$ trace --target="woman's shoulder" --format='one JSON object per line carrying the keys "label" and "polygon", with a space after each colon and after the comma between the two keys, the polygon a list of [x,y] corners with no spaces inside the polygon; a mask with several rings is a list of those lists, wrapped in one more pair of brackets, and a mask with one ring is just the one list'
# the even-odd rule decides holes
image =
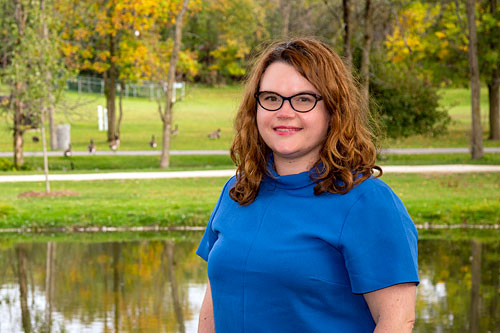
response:
{"label": "woman's shoulder", "polygon": [[356,186],[352,188],[349,192],[353,197],[357,197],[366,195],[370,195],[376,193],[380,195],[394,195],[394,192],[389,185],[379,178],[372,177],[366,179]]}

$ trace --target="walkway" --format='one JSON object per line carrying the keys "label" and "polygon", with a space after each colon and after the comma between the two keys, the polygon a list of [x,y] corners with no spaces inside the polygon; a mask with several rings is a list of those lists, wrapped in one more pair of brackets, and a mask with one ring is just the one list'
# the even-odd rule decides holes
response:
{"label": "walkway", "polygon": [[[129,179],[160,179],[183,178],[196,178],[219,177],[229,178],[235,174],[235,169],[227,170],[214,170],[192,171],[139,172],[98,173],[76,174],[49,174],[49,181],[85,181],[106,180]],[[500,165],[428,165],[426,166],[384,166],[382,167],[385,174],[398,173],[460,173],[483,172],[500,172]],[[11,175],[7,176],[0,176],[0,182],[36,182],[45,181],[44,175]]]}
{"label": "walkway", "polygon": [[[382,154],[448,154],[463,153],[467,154],[470,153],[469,148],[389,148],[380,150]],[[138,155],[149,156],[161,155],[161,150],[151,150],[129,151],[122,150],[116,151],[104,150],[102,151],[97,151],[94,155],[101,156],[134,156]],[[229,155],[229,151],[225,150],[171,150],[170,155]],[[484,153],[500,153],[500,147],[490,147],[488,148],[484,148]],[[89,156],[90,154],[86,151],[73,151],[73,156]],[[64,152],[60,151],[49,151],[47,156],[62,156]],[[24,152],[24,156],[43,156],[42,152]],[[11,157],[13,153],[11,152],[0,152],[0,157]]]}

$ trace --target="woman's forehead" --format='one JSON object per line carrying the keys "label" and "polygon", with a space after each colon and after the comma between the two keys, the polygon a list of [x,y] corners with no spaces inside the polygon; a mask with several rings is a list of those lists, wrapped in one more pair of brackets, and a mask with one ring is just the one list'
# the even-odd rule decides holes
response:
{"label": "woman's forehead", "polygon": [[261,77],[259,91],[272,91],[280,93],[288,93],[311,92],[318,93],[314,86],[291,65],[281,62],[275,62],[268,66]]}

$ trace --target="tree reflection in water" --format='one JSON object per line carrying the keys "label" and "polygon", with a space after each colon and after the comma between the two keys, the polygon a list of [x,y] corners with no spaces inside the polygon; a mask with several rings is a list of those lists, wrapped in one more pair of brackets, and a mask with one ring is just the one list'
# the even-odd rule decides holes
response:
{"label": "tree reflection in water", "polygon": [[[201,234],[189,240],[175,241],[171,239],[152,241],[111,242],[107,243],[62,242],[13,244],[8,242],[0,243],[0,265],[5,268],[0,274],[0,331],[48,332],[71,331],[119,332],[126,331],[182,332],[195,332],[198,312],[206,282],[206,264],[194,253]],[[416,332],[476,332],[497,331],[500,326],[499,299],[500,241],[484,243],[473,241],[422,240],[420,244],[419,257],[421,284],[418,289]]]}

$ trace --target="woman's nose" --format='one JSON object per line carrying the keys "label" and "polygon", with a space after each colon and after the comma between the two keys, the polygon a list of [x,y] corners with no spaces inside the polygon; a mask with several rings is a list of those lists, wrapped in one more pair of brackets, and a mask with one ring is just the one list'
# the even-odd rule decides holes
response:
{"label": "woman's nose", "polygon": [[278,111],[277,109],[277,115],[278,117],[287,118],[292,118],[296,116],[295,112],[291,106],[290,102],[289,100],[285,100],[282,106]]}

